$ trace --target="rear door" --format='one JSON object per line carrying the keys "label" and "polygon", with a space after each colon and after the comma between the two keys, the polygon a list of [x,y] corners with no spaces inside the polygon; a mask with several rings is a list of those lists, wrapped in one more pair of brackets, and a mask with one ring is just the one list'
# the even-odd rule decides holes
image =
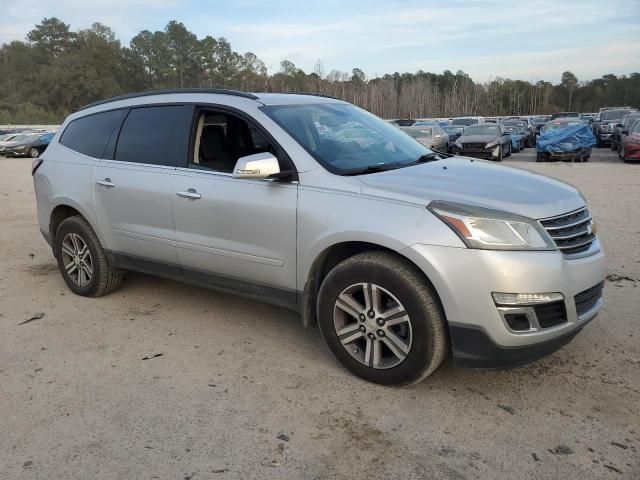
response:
{"label": "rear door", "polygon": [[139,268],[148,270],[153,265],[147,261],[177,267],[178,262],[174,243],[175,237],[172,215],[171,204],[174,193],[173,182],[176,167],[186,165],[188,142],[188,119],[193,108],[182,105],[160,105],[133,108],[129,110],[118,135],[110,141],[107,151],[95,170],[94,181],[94,198],[97,215],[114,254],[119,255],[119,260],[135,264]]}

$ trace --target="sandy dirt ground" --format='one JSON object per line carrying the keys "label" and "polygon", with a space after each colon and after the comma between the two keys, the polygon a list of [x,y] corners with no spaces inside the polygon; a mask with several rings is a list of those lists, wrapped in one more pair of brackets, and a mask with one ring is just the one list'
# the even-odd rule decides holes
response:
{"label": "sandy dirt ground", "polygon": [[[280,308],[148,276],[132,273],[118,292],[96,300],[74,296],[63,283],[50,250],[38,231],[29,159],[0,159],[0,479],[395,479],[639,479],[640,470],[640,165],[626,165],[605,151],[597,151],[589,164],[535,164],[530,150],[505,163],[558,177],[579,187],[591,204],[610,263],[603,311],[573,342],[552,356],[524,368],[507,371],[468,371],[445,366],[424,382],[409,388],[387,388],[363,382],[341,368],[323,345],[316,329],[304,330],[295,314]],[[40,312],[44,317],[18,325]]]}

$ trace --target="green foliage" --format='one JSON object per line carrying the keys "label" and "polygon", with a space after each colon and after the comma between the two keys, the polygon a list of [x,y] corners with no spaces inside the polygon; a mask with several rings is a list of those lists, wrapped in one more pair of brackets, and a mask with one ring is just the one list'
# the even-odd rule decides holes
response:
{"label": "green foliage", "polygon": [[252,91],[316,92],[345,99],[383,117],[415,117],[469,115],[541,114],[567,110],[596,111],[600,106],[623,105],[640,106],[640,72],[620,77],[609,74],[593,81],[580,82],[572,72],[564,72],[556,85],[542,81],[536,83],[498,78],[483,85],[476,83],[463,71],[452,72],[447,70],[441,74],[419,71],[415,73],[395,73],[369,79],[359,67],[349,72],[332,71],[326,75],[320,59],[308,75],[289,60],[282,60],[279,72],[269,75],[264,62],[251,52],[242,54],[233,50],[228,40],[209,36],[199,39],[180,22],[170,21],[162,31],[140,31],[127,46],[122,46],[109,26],[95,23],[88,29],[72,32],[69,25],[56,18],[45,19],[27,34],[27,42],[16,41],[0,46],[0,123],[58,123],[72,111],[90,102],[115,95],[158,88],[223,87]]}

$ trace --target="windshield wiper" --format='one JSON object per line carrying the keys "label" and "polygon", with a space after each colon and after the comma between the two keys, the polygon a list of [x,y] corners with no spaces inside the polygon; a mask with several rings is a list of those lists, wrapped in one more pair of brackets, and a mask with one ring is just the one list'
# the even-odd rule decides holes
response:
{"label": "windshield wiper", "polygon": [[441,154],[432,153],[428,153],[421,156],[413,162],[408,165],[414,165],[424,163],[441,160],[444,157],[439,155]]}
{"label": "windshield wiper", "polygon": [[407,164],[388,163],[390,164],[384,164],[370,165],[366,167],[359,169],[349,170],[341,174],[344,176],[357,175],[364,174],[373,173],[391,170],[401,168]]}

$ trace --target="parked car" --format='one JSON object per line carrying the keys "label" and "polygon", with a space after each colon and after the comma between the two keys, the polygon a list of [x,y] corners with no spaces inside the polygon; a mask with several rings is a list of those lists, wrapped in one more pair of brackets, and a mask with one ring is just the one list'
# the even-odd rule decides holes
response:
{"label": "parked car", "polygon": [[512,152],[518,153],[525,148],[525,137],[519,128],[515,126],[510,126],[508,125],[503,127],[510,135],[511,140],[512,144]]}
{"label": "parked car", "polygon": [[625,162],[633,160],[640,160],[640,119],[634,119],[622,132],[621,140],[618,155]]}
{"label": "parked car", "polygon": [[472,125],[465,127],[461,135],[455,143],[455,153],[459,155],[488,159],[489,160],[502,161],[503,158],[511,155],[511,141],[509,133],[505,130],[503,125],[495,124],[481,124],[479,125]]}
{"label": "parked car", "polygon": [[459,117],[453,118],[450,124],[451,125],[460,125],[464,126],[480,124],[484,123],[484,117],[480,117],[474,116],[476,117]]}
{"label": "parked car", "polygon": [[[572,339],[601,310],[605,259],[584,197],[572,186],[541,175],[467,158],[440,156],[384,121],[346,102],[326,97],[291,94],[255,94],[218,90],[187,89],[129,95],[91,104],[68,117],[41,158],[34,160],[32,169],[40,230],[51,246],[66,285],[78,295],[97,298],[119,288],[126,270],[141,271],[274,303],[299,312],[306,326],[317,322],[323,338],[337,359],[356,375],[382,384],[411,383],[430,375],[450,353],[456,366],[501,368],[521,365],[552,353]],[[358,125],[381,142],[361,144],[317,133],[316,121],[337,131]],[[496,126],[478,125],[467,129],[500,129]],[[289,348],[284,340],[282,354]]]}
{"label": "parked car", "polygon": [[620,151],[620,145],[622,133],[623,130],[628,130],[630,125],[635,119],[640,118],[640,112],[635,112],[633,113],[629,113],[623,116],[621,122],[616,124],[614,126],[611,138],[611,150],[616,151]]}
{"label": "parked car", "polygon": [[596,140],[591,130],[581,119],[573,117],[559,118],[550,121],[542,128],[537,147],[536,162],[560,160],[565,161],[585,162],[591,157],[592,146],[596,144]]}
{"label": "parked car", "polygon": [[596,137],[597,145],[599,148],[611,143],[614,129],[617,123],[621,123],[623,116],[627,114],[636,112],[637,111],[626,107],[622,108],[608,108],[601,111],[593,126],[593,132]]}
{"label": "parked car", "polygon": [[555,120],[559,118],[580,118],[580,116],[578,112],[556,112],[558,113],[554,113],[550,116],[549,120]]}
{"label": "parked car", "polygon": [[535,146],[536,137],[534,128],[532,127],[526,119],[514,118],[509,118],[502,121],[502,125],[507,126],[514,126],[518,128],[521,134],[524,138],[525,147],[531,147]]}
{"label": "parked car", "polygon": [[416,120],[412,119],[396,119],[398,120],[393,120],[393,123],[398,124],[396,125],[404,127],[411,126],[415,123],[416,123]]}
{"label": "parked car", "polygon": [[430,126],[417,126],[414,123],[414,126],[408,127],[401,127],[402,130],[410,136],[426,146],[437,151],[447,153],[448,151],[449,137],[437,124],[433,124]]}
{"label": "parked car", "polygon": [[442,127],[443,131],[448,135],[449,142],[448,143],[448,152],[450,153],[454,151],[455,145],[456,140],[460,137],[465,127],[460,125],[451,125]]}
{"label": "parked car", "polygon": [[17,157],[26,156],[33,158],[37,158],[47,147],[53,137],[53,133],[38,133],[34,134],[20,135],[15,137],[4,145],[0,147],[0,154],[7,156]]}
{"label": "parked car", "polygon": [[550,117],[548,116],[535,116],[534,118],[533,116],[530,122],[533,128],[536,135],[539,135],[541,129],[547,121],[549,121]]}

